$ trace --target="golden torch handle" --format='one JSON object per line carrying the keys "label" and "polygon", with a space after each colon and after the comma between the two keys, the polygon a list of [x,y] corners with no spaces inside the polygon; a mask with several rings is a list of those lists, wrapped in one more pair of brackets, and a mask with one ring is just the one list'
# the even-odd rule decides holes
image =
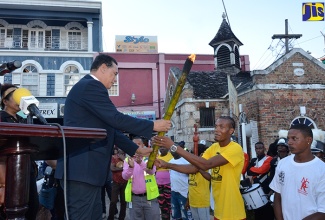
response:
{"label": "golden torch handle", "polygon": [[[178,101],[181,94],[183,88],[186,82],[187,77],[190,71],[195,59],[195,54],[191,54],[186,60],[183,67],[182,74],[178,80],[177,84],[172,97],[169,104],[164,116],[163,119],[168,120],[170,120],[174,111],[176,105]],[[159,146],[155,145],[154,144],[153,149],[153,150],[149,156],[147,166],[148,169],[152,169],[159,150]],[[164,136],[166,132],[158,132],[158,136]]]}

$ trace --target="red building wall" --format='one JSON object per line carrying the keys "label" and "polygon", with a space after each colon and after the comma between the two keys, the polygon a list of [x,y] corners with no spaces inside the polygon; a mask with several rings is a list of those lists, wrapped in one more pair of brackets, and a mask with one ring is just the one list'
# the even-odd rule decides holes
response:
{"label": "red building wall", "polygon": [[[125,107],[132,105],[136,106],[141,105],[152,105],[153,99],[153,87],[152,80],[152,76],[151,69],[125,69],[121,68],[119,71],[119,91],[122,96],[115,96],[111,97],[111,98],[116,106]],[[131,96],[133,92],[137,96],[133,105],[131,101]]]}

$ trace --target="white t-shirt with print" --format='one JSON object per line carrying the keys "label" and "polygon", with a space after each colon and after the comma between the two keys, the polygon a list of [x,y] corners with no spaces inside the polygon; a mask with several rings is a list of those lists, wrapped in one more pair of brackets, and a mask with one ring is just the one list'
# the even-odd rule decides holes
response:
{"label": "white t-shirt with print", "polygon": [[[178,192],[183,196],[187,198],[188,192],[188,174],[181,173],[173,170],[170,170],[170,171],[171,191]],[[188,164],[190,163],[185,159],[182,157],[176,160],[174,158],[169,161],[169,163],[181,165]]]}
{"label": "white t-shirt with print", "polygon": [[325,213],[325,163],[316,157],[311,161],[304,163],[298,163],[294,161],[294,154],[280,160],[276,169],[275,175],[269,187],[276,192],[281,194],[282,213],[285,220],[301,219],[314,213],[319,212]]}

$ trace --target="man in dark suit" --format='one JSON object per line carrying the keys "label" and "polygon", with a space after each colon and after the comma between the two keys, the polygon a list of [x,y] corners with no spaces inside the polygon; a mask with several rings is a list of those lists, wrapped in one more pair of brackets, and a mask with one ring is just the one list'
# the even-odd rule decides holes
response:
{"label": "man in dark suit", "polygon": [[[107,130],[107,135],[106,139],[99,141],[72,153],[67,153],[67,184],[66,188],[69,218],[73,220],[98,220],[102,218],[101,194],[101,188],[104,184],[110,168],[110,162],[114,144],[118,146],[126,153],[132,157],[135,153],[148,156],[152,149],[150,148],[139,148],[120,131],[124,131],[150,139],[153,131],[168,131],[171,125],[171,121],[161,120],[153,121],[138,119],[123,114],[118,111],[110,99],[108,93],[108,89],[114,84],[118,70],[117,61],[113,58],[104,54],[100,54],[95,59],[91,67],[91,73],[82,78],[79,82],[74,85],[67,96],[65,104],[64,121],[65,126],[96,128],[103,128]],[[59,157],[55,177],[61,180],[63,186],[64,164],[63,159]]]}

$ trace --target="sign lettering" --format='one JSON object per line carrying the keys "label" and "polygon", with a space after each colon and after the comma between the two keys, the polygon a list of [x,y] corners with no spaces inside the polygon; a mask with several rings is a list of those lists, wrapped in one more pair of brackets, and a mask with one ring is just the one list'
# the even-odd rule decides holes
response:
{"label": "sign lettering", "polygon": [[308,3],[302,3],[302,20],[305,21],[324,21],[324,3],[322,2],[310,2]]}
{"label": "sign lettering", "polygon": [[40,112],[44,118],[57,118],[58,116],[58,103],[40,103],[38,107],[40,111]]}
{"label": "sign lettering", "polygon": [[141,43],[148,43],[149,41],[149,39],[144,37],[145,36],[142,36],[138,38],[134,36],[126,36],[124,42],[127,43],[131,43],[133,42],[134,44]]}

